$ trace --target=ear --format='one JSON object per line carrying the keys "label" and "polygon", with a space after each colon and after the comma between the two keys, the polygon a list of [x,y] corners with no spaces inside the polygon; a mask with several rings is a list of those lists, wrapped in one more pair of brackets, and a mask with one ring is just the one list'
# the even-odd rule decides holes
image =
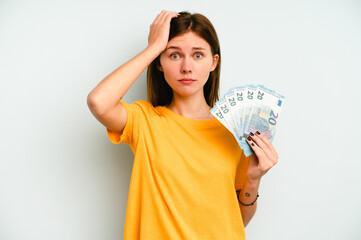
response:
{"label": "ear", "polygon": [[211,68],[211,72],[214,71],[215,68],[217,67],[219,59],[219,55],[217,54],[216,53],[213,57],[213,63]]}
{"label": "ear", "polygon": [[157,62],[156,60],[156,66],[159,71],[163,72],[163,69],[160,62],[160,58]]}

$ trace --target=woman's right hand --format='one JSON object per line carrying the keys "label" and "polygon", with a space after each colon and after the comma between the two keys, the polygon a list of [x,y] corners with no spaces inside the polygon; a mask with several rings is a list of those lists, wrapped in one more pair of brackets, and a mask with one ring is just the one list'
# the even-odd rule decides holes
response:
{"label": "woman's right hand", "polygon": [[156,18],[152,24],[150,26],[150,30],[148,38],[148,45],[150,46],[154,46],[159,49],[159,52],[162,52],[166,47],[168,42],[170,27],[171,18],[178,17],[179,13],[175,12],[167,11],[163,10],[160,14],[158,14]]}

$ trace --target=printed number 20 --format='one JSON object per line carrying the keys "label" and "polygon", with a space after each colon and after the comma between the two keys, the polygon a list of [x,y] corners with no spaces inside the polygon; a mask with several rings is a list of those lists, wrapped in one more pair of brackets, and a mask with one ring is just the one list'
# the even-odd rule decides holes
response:
{"label": "printed number 20", "polygon": [[225,106],[221,106],[221,111],[222,109],[223,113],[228,113],[229,111],[226,105]]}
{"label": "printed number 20", "polygon": [[270,117],[268,121],[271,125],[276,125],[276,118],[278,118],[278,112],[275,116],[275,112],[274,114],[273,110],[271,110],[270,115]]}

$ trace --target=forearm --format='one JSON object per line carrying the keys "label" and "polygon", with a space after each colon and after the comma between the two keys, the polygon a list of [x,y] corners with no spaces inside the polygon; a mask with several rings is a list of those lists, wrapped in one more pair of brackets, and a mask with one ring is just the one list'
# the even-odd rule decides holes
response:
{"label": "forearm", "polygon": [[131,86],[142,73],[148,66],[160,53],[159,47],[153,46],[148,46],[147,48],[130,60],[115,70],[101,81],[88,95],[88,101],[95,107],[97,112],[105,112],[109,109],[115,105],[119,103],[119,101],[125,94]]}
{"label": "forearm", "polygon": [[[240,192],[238,196],[240,201],[245,204],[251,204],[257,197],[260,180],[255,181],[251,181],[247,180]],[[239,204],[242,215],[242,216],[244,227],[246,227],[254,215],[256,211],[257,207],[257,200],[253,205],[245,206],[240,203]]]}

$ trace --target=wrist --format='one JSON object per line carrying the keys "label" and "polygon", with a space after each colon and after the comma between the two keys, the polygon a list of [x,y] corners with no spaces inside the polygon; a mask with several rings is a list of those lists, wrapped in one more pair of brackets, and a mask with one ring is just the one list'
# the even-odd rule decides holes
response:
{"label": "wrist", "polygon": [[164,51],[165,47],[157,44],[155,43],[151,43],[153,44],[149,44],[146,49],[149,51],[150,51],[155,54],[156,54],[156,57]]}
{"label": "wrist", "polygon": [[249,187],[258,188],[259,184],[260,184],[261,178],[252,178],[248,177],[247,180],[247,182],[246,182]]}
{"label": "wrist", "polygon": [[[242,205],[247,207],[249,206],[253,206],[256,202],[259,196],[258,191],[255,198],[253,201],[253,202],[246,203],[242,202],[243,201],[247,198],[249,198],[251,195],[249,193],[245,193],[241,198],[240,196],[240,192],[243,190],[239,189],[235,192],[237,193],[238,202]],[[242,201],[241,200],[242,197]],[[248,200],[250,199],[246,199]]]}

